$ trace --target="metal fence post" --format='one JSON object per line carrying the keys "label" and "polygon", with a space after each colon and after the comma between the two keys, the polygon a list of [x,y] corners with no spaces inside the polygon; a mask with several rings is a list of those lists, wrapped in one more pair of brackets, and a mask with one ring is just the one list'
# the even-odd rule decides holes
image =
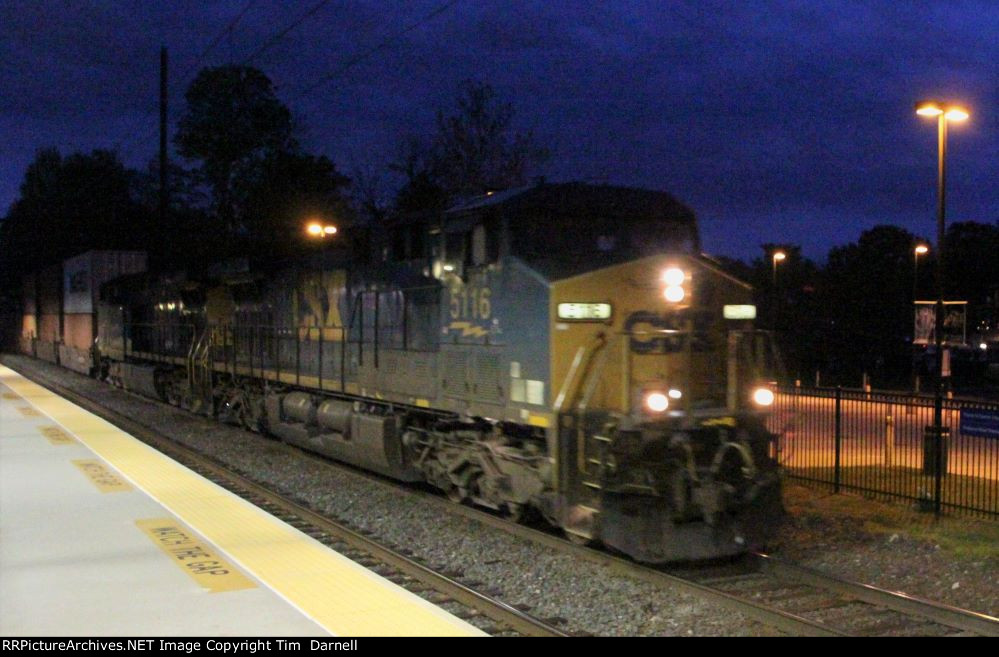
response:
{"label": "metal fence post", "polygon": [[841,386],[837,386],[835,397],[835,420],[834,447],[835,451],[834,464],[834,492],[839,494],[841,481],[841,443],[842,439],[841,428],[841,412],[842,390]]}
{"label": "metal fence post", "polygon": [[937,425],[935,432],[935,443],[934,448],[935,452],[934,493],[934,509],[935,517],[939,518],[942,513],[942,478],[945,466],[943,462],[943,434],[944,432],[942,423]]}

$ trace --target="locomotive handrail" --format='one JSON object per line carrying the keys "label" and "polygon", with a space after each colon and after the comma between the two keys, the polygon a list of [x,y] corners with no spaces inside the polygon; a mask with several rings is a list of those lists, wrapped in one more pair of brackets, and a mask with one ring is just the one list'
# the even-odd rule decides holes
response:
{"label": "locomotive handrail", "polygon": [[572,363],[557,397],[554,406],[554,411],[556,415],[560,414],[571,385],[574,381],[577,372],[583,357],[586,350],[586,346],[579,346]]}

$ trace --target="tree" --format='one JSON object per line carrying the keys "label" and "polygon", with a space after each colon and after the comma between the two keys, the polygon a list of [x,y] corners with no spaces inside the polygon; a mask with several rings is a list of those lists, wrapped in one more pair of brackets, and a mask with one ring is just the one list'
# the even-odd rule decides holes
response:
{"label": "tree", "polygon": [[27,170],[20,188],[20,193],[0,227],[0,266],[7,284],[19,285],[20,275],[91,249],[146,248],[149,229],[146,215],[133,197],[132,189],[136,173],[125,168],[113,151],[96,150],[88,154],[76,153],[64,157],[54,148],[42,149]]}
{"label": "tree", "polygon": [[538,146],[531,132],[513,132],[514,109],[511,103],[501,103],[491,85],[469,80],[462,83],[456,111],[450,115],[439,109],[436,121],[436,132],[429,144],[424,144],[419,138],[409,137],[403,142],[399,158],[391,167],[406,176],[406,182],[397,197],[397,208],[407,210],[422,209],[450,201],[458,197],[475,195],[525,184],[529,167],[540,164],[549,157],[547,151]]}
{"label": "tree", "polygon": [[822,303],[840,343],[830,346],[833,350],[832,360],[842,366],[843,376],[857,382],[862,371],[879,376],[881,385],[892,383],[906,384],[911,367],[911,348],[909,344],[913,329],[912,296],[913,274],[913,248],[920,239],[903,229],[882,224],[863,232],[856,243],[834,248],[829,253],[822,291]]}
{"label": "tree", "polygon": [[969,334],[978,328],[982,322],[990,325],[995,309],[995,301],[990,302],[990,297],[999,291],[999,226],[973,222],[956,222],[949,225],[946,234],[945,275],[947,298],[953,300],[965,300],[969,302],[967,319]]}
{"label": "tree", "polygon": [[199,172],[212,189],[215,213],[229,233],[237,233],[240,221],[235,192],[237,181],[262,160],[276,153],[294,150],[296,145],[292,135],[291,111],[277,99],[271,80],[256,68],[237,66],[223,66],[201,70],[184,95],[187,107],[179,123],[175,140],[180,154],[187,159],[201,162]]}
{"label": "tree", "polygon": [[[826,325],[816,297],[820,272],[816,264],[803,256],[799,245],[769,243],[762,245],[764,256],[754,260],[745,279],[753,285],[755,303],[757,307],[757,327],[774,330],[789,375],[796,379],[815,369],[821,369]],[[775,276],[773,254],[778,251],[784,252],[785,258],[777,264]]]}
{"label": "tree", "polygon": [[244,208],[243,220],[249,248],[270,250],[301,241],[306,220],[311,217],[317,217],[335,224],[341,229],[347,227],[353,221],[353,211],[342,191],[350,185],[350,179],[339,173],[333,163],[327,157],[287,152],[275,152],[267,155],[236,188],[236,193],[243,200]]}

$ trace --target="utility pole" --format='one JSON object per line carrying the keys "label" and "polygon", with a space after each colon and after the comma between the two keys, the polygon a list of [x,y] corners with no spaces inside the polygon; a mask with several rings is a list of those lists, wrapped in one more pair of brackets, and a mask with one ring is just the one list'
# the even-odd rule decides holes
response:
{"label": "utility pole", "polygon": [[160,56],[160,137],[159,160],[159,220],[161,231],[166,225],[166,218],[168,202],[167,177],[168,160],[167,155],[167,68],[167,48],[162,45]]}

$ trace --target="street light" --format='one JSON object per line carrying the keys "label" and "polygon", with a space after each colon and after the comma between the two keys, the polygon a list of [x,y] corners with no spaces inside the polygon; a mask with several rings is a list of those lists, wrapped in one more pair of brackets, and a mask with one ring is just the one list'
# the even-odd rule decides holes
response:
{"label": "street light", "polygon": [[326,238],[324,237],[335,235],[338,230],[335,225],[322,223],[314,221],[308,224],[306,230],[309,235],[316,238]]}
{"label": "street light", "polygon": [[777,288],[777,268],[778,262],[783,262],[786,258],[786,253],[777,249],[772,255],[773,285],[773,330],[776,331],[777,327],[777,321],[779,300],[779,296]]}
{"label": "street light", "polygon": [[775,251],[772,256],[773,266],[773,281],[774,287],[776,290],[777,272],[777,264],[782,261],[786,259],[786,254],[782,251]]}
{"label": "street light", "polygon": [[[916,114],[925,117],[936,117],[938,122],[938,194],[937,217],[937,261],[936,274],[937,296],[935,308],[935,345],[936,387],[934,405],[934,420],[937,442],[937,459],[936,466],[938,470],[942,467],[942,430],[943,368],[942,338],[944,321],[943,310],[945,250],[945,197],[947,121],[962,121],[969,118],[969,112],[964,108],[952,104],[929,100],[916,103]],[[936,512],[940,513],[940,476],[936,480]]]}
{"label": "street light", "polygon": [[918,261],[919,256],[924,255],[928,252],[929,248],[924,244],[919,244],[914,249],[914,266],[913,289],[912,299],[914,305],[917,299]]}
{"label": "street light", "polygon": [[[919,256],[924,255],[929,252],[929,247],[924,244],[917,244],[914,248],[914,267],[912,297],[913,311],[914,315],[913,322],[913,326],[915,327],[915,318],[916,302],[918,298],[917,293],[918,269],[918,262]],[[913,389],[917,394],[919,391],[919,384],[917,368],[915,345],[915,328],[913,334],[912,351],[910,355],[912,361],[911,376]]]}

